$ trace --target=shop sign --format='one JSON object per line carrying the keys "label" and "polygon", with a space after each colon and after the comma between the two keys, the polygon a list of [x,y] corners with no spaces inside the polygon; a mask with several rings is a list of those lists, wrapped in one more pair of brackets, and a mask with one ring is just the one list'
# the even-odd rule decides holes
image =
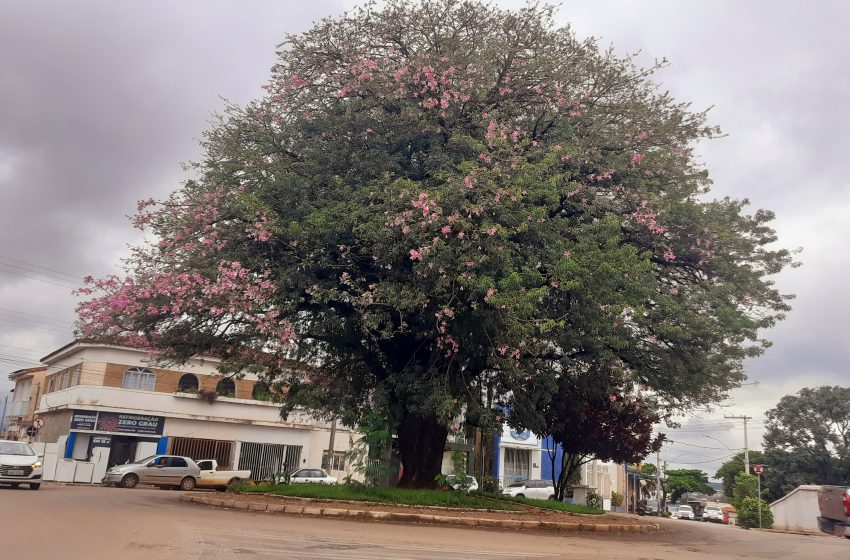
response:
{"label": "shop sign", "polygon": [[100,412],[96,424],[96,431],[101,432],[110,432],[151,435],[162,435],[163,431],[165,418],[156,416],[129,414],[109,412]]}
{"label": "shop sign", "polygon": [[112,439],[112,435],[106,434],[93,434],[91,437],[91,448],[100,447],[111,447]]}
{"label": "shop sign", "polygon": [[75,410],[71,422],[71,430],[82,430],[91,431],[95,430],[98,413],[93,411],[83,411]]}

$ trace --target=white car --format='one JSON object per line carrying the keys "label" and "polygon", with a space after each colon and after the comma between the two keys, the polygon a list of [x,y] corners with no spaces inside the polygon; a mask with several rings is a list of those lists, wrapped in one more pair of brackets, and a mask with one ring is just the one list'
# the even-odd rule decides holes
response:
{"label": "white car", "polygon": [[337,478],[329,476],[323,469],[300,469],[293,472],[290,477],[290,483],[310,483],[327,484],[332,485],[337,483]]}
{"label": "white car", "polygon": [[[477,491],[479,488],[477,481],[475,477],[469,476],[467,478],[468,487],[467,485],[466,492],[468,493]],[[455,490],[459,490],[460,488],[456,475],[447,475],[446,482],[451,488]]]}
{"label": "white car", "polygon": [[42,463],[40,459],[30,446],[26,443],[14,441],[0,440],[0,484],[8,484],[15,488],[23,483],[28,485],[29,489],[36,490],[40,488],[42,476]]}
{"label": "white car", "polygon": [[503,490],[501,494],[512,497],[538,499],[546,500],[550,499],[554,499],[555,491],[554,487],[551,481],[537,480],[526,480],[513,483]]}
{"label": "white car", "polygon": [[723,514],[721,508],[718,506],[707,505],[703,511],[702,516],[702,521],[707,522],[709,521],[723,523]]}
{"label": "white car", "polygon": [[685,519],[692,520],[695,518],[693,510],[691,506],[687,505],[680,505],[676,511],[672,516],[678,519]]}

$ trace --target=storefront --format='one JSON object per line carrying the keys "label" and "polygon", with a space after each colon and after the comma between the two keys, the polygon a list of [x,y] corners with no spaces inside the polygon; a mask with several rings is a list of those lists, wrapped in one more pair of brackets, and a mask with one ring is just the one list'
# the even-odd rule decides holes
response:
{"label": "storefront", "polygon": [[541,468],[541,461],[540,438],[528,431],[518,431],[504,426],[501,434],[496,436],[494,443],[494,450],[497,451],[494,458],[493,473],[499,480],[503,488],[517,481],[540,478]]}
{"label": "storefront", "polygon": [[163,436],[166,417],[102,411],[74,410],[71,420],[70,431],[65,450],[65,458],[88,462],[93,457],[93,450],[99,447],[109,449],[108,466],[130,462],[151,455],[164,452],[167,441]]}

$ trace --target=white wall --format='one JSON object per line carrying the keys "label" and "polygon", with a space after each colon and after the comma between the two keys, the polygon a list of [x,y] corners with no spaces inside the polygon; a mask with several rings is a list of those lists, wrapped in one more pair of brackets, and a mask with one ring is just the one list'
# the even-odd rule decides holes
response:
{"label": "white wall", "polygon": [[788,530],[819,532],[817,518],[819,514],[819,508],[817,498],[818,486],[810,485],[805,485],[797,488],[779,500],[770,505],[774,520],[774,528]]}
{"label": "white wall", "polygon": [[274,426],[308,428],[317,423],[307,415],[299,413],[292,413],[286,422],[279,420],[280,405],[252,400],[219,397],[212,403],[199,399],[194,394],[178,393],[163,393],[98,386],[80,385],[44,395],[39,405],[39,412],[63,409],[79,409],[100,410],[162,416],[227,423],[247,423]]}

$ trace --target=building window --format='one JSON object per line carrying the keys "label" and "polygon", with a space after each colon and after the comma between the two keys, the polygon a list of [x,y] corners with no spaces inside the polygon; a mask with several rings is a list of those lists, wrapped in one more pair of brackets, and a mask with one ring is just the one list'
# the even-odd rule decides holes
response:
{"label": "building window", "polygon": [[216,394],[220,396],[229,397],[235,397],[236,391],[235,383],[232,379],[228,378],[224,378],[217,383],[216,390]]}
{"label": "building window", "polygon": [[79,364],[72,369],[72,373],[71,386],[75,386],[79,384],[79,382],[81,371],[81,364]]}
{"label": "building window", "polygon": [[154,373],[147,369],[138,367],[128,369],[124,374],[123,383],[123,388],[129,389],[149,391],[153,391],[155,387],[156,377]]}
{"label": "building window", "polygon": [[345,471],[345,458],[346,454],[343,452],[336,452],[330,453],[326,450],[323,454],[322,463],[323,468],[328,470],[341,471]]}
{"label": "building window", "polygon": [[184,374],[179,380],[177,390],[178,392],[191,393],[197,393],[199,388],[199,384],[198,379],[195,375],[191,374]]}
{"label": "building window", "polygon": [[54,388],[55,376],[55,375],[50,377],[48,381],[47,392],[52,392]]}
{"label": "building window", "polygon": [[62,384],[61,388],[64,389],[69,387],[70,377],[70,370],[66,369],[62,375]]}

